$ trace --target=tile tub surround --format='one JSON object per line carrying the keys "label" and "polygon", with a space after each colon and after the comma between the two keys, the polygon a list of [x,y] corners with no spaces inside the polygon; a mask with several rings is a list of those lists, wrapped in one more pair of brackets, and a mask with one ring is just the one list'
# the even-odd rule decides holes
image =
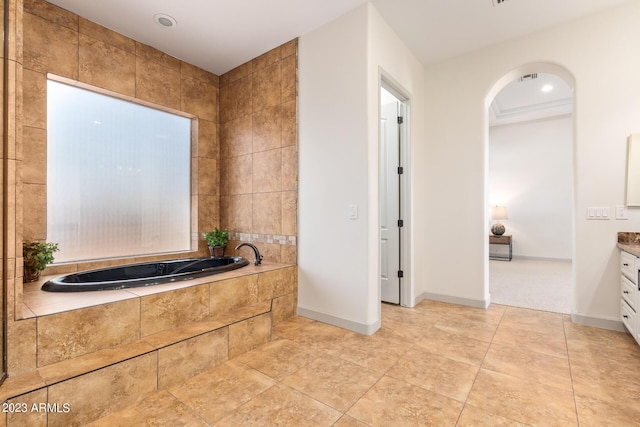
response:
{"label": "tile tub surround", "polygon": [[[40,402],[67,402],[76,408],[75,414],[49,414],[48,425],[82,425],[139,401],[157,390],[164,390],[271,341],[272,327],[294,315],[297,298],[297,267],[268,263],[262,266],[231,271],[208,283],[197,283],[190,286],[166,287],[155,293],[153,287],[138,289],[139,294],[120,300],[36,317],[38,336],[38,368],[34,371],[8,378],[0,388],[0,401],[15,402],[29,399]],[[155,309],[141,311],[147,300]],[[202,306],[208,307],[204,316],[200,310]],[[272,307],[281,307],[276,313]],[[106,291],[91,294],[110,293]],[[104,399],[94,398],[104,395]]]}
{"label": "tile tub surround", "polygon": [[277,262],[296,263],[298,157],[297,152],[297,40],[294,39],[220,76],[220,223],[230,231],[231,245],[241,240],[259,244],[265,259]]}
{"label": "tile tub surround", "polygon": [[[233,302],[227,301],[230,296],[225,296],[223,290],[231,285],[224,285],[224,280],[244,277],[244,280],[251,280],[256,281],[257,276],[252,279],[250,277],[262,273],[285,268],[293,268],[293,265],[264,262],[259,266],[249,265],[243,268],[206,277],[197,278],[190,280],[151,286],[116,290],[88,292],[45,292],[40,289],[43,283],[56,275],[43,276],[39,281],[25,284],[24,291],[24,311],[28,314],[25,318],[49,315],[104,304],[149,296],[171,291],[217,282],[222,282],[219,288],[213,289],[213,294],[221,298],[210,302],[212,314],[230,309],[233,305],[239,303],[235,300],[240,297],[236,289]],[[268,289],[271,289],[273,285],[267,283]],[[246,289],[246,285],[242,284],[238,286]],[[297,275],[296,277],[296,290],[297,288]],[[257,283],[255,291],[257,294]]]}
{"label": "tile tub surround", "polygon": [[[257,267],[241,269],[219,275],[173,284],[130,289],[125,293],[115,291],[125,299],[112,301],[111,291],[90,292],[91,296],[85,296],[81,293],[69,294],[67,303],[88,304],[70,310],[38,316],[36,320],[37,367],[45,366],[122,344],[134,343],[146,337],[199,322],[219,319],[249,307],[258,307],[262,304],[266,304],[265,308],[257,313],[271,312],[273,307],[279,307],[274,314],[276,321],[286,318],[286,313],[294,314],[297,301],[297,267],[272,264]],[[254,345],[233,339],[231,352],[238,353]],[[46,299],[51,293],[40,291],[35,295]],[[100,303],[100,296],[104,293],[108,303]],[[238,335],[248,336],[245,330],[238,329]],[[254,326],[262,329],[266,328],[263,322]],[[64,307],[62,303],[53,305],[57,308]],[[28,292],[27,299],[32,296]]]}
{"label": "tile tub surround", "polygon": [[[46,77],[49,73],[194,115],[198,117],[197,136],[192,145],[192,193],[193,217],[197,224],[192,237],[195,242],[201,233],[219,225],[219,159],[218,121],[219,77],[94,23],[42,0],[18,0],[10,2],[9,35],[11,42],[9,90],[5,95],[9,108],[6,115],[11,124],[10,141],[8,179],[4,184],[5,194],[9,194],[8,229],[4,238],[10,251],[5,255],[9,261],[6,314],[7,320],[7,370],[10,377],[32,371],[38,366],[37,345],[38,316],[96,304],[93,297],[56,297],[30,308],[22,302],[24,291],[30,292],[32,288],[23,286],[21,248],[23,239],[46,240],[46,167],[47,152]],[[176,255],[123,261],[109,261],[49,267],[44,274],[54,275],[130,262],[177,257]],[[111,300],[98,300],[97,304],[113,303],[138,296],[127,293],[110,295]],[[204,242],[199,242],[198,251],[180,255],[185,257],[204,256],[208,253]],[[66,353],[75,353],[71,344]]]}
{"label": "tile tub surround", "polygon": [[196,135],[192,147],[193,186],[192,195],[194,206],[202,206],[197,212],[198,233],[211,229],[219,223],[218,122],[219,77],[213,74],[101,26],[42,0],[19,0],[24,6],[22,29],[24,35],[22,47],[24,57],[22,90],[24,95],[24,137],[21,183],[24,193],[31,195],[24,199],[24,213],[22,233],[26,239],[46,240],[46,141],[47,127],[46,104],[46,78],[49,73],[91,85],[98,88],[193,115],[198,117]]}
{"label": "tile tub surround", "polygon": [[[4,184],[8,200],[7,266],[7,335],[8,373],[13,376],[34,370],[37,366],[36,349],[37,317],[97,304],[112,303],[141,297],[131,293],[111,293],[108,300],[95,302],[93,297],[59,297],[43,304],[27,295],[28,304],[23,304],[23,293],[32,294],[33,287],[22,283],[21,241],[25,238],[46,240],[46,72],[198,116],[197,140],[192,147],[192,193],[197,236],[217,226],[221,228],[221,204],[231,200],[221,200],[221,189],[229,187],[230,169],[221,174],[222,153],[240,150],[246,141],[253,145],[253,132],[248,139],[235,138],[247,129],[241,122],[220,122],[220,83],[236,81],[238,69],[220,77],[89,21],[43,0],[17,0],[10,3],[9,26],[7,117],[12,126],[9,133],[8,168],[8,179]],[[257,188],[256,203],[247,204],[250,210],[241,212],[246,218],[267,219],[273,211],[280,217],[279,230],[270,221],[260,230],[237,228],[237,232],[251,232],[267,261],[295,264],[297,158],[296,95],[297,40],[293,40],[243,65],[251,76],[256,93],[248,93],[251,113],[243,117],[255,131]],[[51,266],[44,274],[57,275],[122,263],[111,260],[94,264]],[[289,303],[283,300],[275,303],[280,317],[290,312]],[[198,255],[208,254],[204,241],[199,241]],[[279,152],[282,160],[281,167],[270,169]],[[243,249],[239,255],[252,259],[250,251]],[[152,257],[135,260],[144,261],[165,257]]]}

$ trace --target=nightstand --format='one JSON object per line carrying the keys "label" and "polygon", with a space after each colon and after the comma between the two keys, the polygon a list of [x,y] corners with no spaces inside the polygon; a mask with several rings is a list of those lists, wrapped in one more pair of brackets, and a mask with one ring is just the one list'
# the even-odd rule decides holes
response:
{"label": "nightstand", "polygon": [[[489,238],[489,259],[494,260],[512,261],[512,235],[499,235],[501,236],[494,235],[490,235]],[[491,252],[491,245],[508,245],[508,254],[501,253]]]}

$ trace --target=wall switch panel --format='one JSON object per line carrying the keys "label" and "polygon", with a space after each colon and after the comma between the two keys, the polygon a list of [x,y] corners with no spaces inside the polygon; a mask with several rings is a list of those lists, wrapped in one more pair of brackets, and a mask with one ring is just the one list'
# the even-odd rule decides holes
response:
{"label": "wall switch panel", "polygon": [[358,219],[358,205],[353,204],[348,206],[350,207],[348,209],[349,213],[348,216],[350,217],[348,218],[353,220]]}
{"label": "wall switch panel", "polygon": [[628,218],[628,211],[626,206],[622,205],[616,205],[615,210],[615,218],[618,220],[627,220]]}
{"label": "wall switch panel", "polygon": [[587,220],[610,220],[610,207],[587,207]]}

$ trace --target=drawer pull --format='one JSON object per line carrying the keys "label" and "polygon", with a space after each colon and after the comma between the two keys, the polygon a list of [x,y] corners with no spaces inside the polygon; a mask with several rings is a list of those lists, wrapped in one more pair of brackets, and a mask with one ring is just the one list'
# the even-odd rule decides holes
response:
{"label": "drawer pull", "polygon": [[627,263],[623,263],[623,266],[627,267],[630,265]]}
{"label": "drawer pull", "polygon": [[629,294],[629,291],[625,291],[627,290],[623,291],[624,294]]}
{"label": "drawer pull", "polygon": [[628,319],[628,315],[623,315],[623,318]]}

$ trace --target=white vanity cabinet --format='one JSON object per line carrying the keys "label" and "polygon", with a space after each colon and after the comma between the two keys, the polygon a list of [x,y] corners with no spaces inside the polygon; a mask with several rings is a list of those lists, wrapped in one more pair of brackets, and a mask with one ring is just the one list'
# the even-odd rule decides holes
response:
{"label": "white vanity cabinet", "polygon": [[620,306],[620,313],[622,322],[635,339],[640,343],[640,333],[639,326],[640,318],[637,313],[638,313],[640,298],[640,292],[638,286],[638,270],[640,267],[640,259],[637,257],[625,251],[621,251],[620,263],[621,269],[621,280],[620,293],[621,297]]}

